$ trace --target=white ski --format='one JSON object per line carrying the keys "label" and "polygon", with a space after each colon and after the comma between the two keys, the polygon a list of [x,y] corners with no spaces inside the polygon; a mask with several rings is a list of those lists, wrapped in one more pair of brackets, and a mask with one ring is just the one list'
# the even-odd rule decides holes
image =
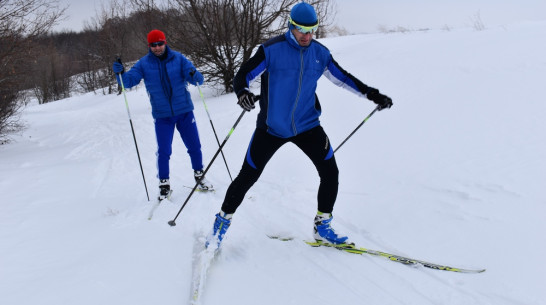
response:
{"label": "white ski", "polygon": [[154,205],[153,205],[150,211],[148,216],[148,220],[150,220],[152,219],[156,209],[157,209],[163,200],[170,200],[173,190],[170,190],[168,196],[165,198],[160,200],[159,197],[157,201]]}
{"label": "white ski", "polygon": [[[197,192],[207,193],[212,192],[210,193],[215,193],[215,189],[214,188],[208,189],[204,190],[206,189],[202,189],[198,187],[194,190]],[[186,186],[188,185],[184,185],[182,186],[189,189],[193,189],[195,187]]]}
{"label": "white ski", "polygon": [[214,260],[220,252],[218,248],[211,246],[205,249],[205,243],[204,238],[197,238],[194,247],[192,261],[192,278],[190,296],[190,305],[201,305],[200,299],[204,292],[204,287],[206,282],[207,274],[209,268]]}

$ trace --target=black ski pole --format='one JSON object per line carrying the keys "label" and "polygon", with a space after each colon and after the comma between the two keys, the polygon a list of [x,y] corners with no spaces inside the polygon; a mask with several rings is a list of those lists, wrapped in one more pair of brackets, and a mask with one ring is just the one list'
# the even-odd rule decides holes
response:
{"label": "black ski pole", "polygon": [[[205,100],[203,94],[199,85],[197,85],[199,92],[201,98],[205,108],[210,123],[218,145],[220,148],[220,143],[211,118],[209,113],[208,108],[205,102]],[[223,151],[220,151],[223,159],[231,181],[233,181],[226,159],[224,155]]]}
{"label": "black ski pole", "polygon": [[[205,175],[222,149],[240,121],[244,115],[246,111],[247,110],[243,110],[233,126],[224,140],[217,151],[204,171],[203,176],[205,176]],[[175,226],[176,224],[176,220],[184,208],[195,191],[199,184],[197,181],[195,185],[192,189],[190,193],[180,209],[176,215],[173,220],[172,220],[167,223],[171,226]],[[259,99],[259,96],[256,96],[256,99]]]}
{"label": "black ski pole", "polygon": [[[121,75],[121,73],[118,73],[119,78],[122,89],[123,94],[128,115],[131,128],[135,146],[139,163],[144,184],[148,201],[150,201],[149,194],[148,192],[142,165],[138,147],[136,138],[130,113],[130,112],[126,95],[125,90],[125,89]],[[117,56],[117,60],[121,65],[121,58]]]}
{"label": "black ski pole", "polygon": [[364,120],[360,123],[346,139],[334,150],[334,154],[352,135],[372,116],[377,110],[378,112],[379,106],[377,106]]}

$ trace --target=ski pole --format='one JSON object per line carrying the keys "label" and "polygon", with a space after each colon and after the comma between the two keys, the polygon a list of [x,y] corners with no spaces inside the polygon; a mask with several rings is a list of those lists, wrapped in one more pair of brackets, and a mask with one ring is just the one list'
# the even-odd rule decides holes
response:
{"label": "ski pole", "polygon": [[[136,138],[130,113],[130,112],[126,95],[125,89],[121,75],[121,73],[118,73],[119,79],[121,85],[127,111],[131,128],[135,146],[139,163],[144,184],[148,201],[150,201],[149,194],[148,192],[144,174],[140,156]],[[117,56],[117,60],[121,65],[121,58]]]}
{"label": "ski pole", "polygon": [[[205,176],[205,175],[222,149],[240,121],[244,115],[246,111],[247,110],[243,110],[233,126],[215,154],[211,160],[209,164],[204,171],[203,176]],[[176,224],[176,220],[184,208],[195,191],[199,184],[197,181],[195,185],[192,189],[190,193],[180,209],[176,215],[173,220],[172,220],[167,223],[171,226],[175,226]],[[256,99],[259,99],[259,96],[256,96]]]}
{"label": "ski pole", "polygon": [[378,112],[379,107],[378,105],[360,124],[356,127],[350,135],[346,138],[345,139],[334,151],[334,154],[352,135],[372,116],[377,110]]}
{"label": "ski pole", "polygon": [[[218,145],[220,148],[220,143],[211,118],[209,113],[208,108],[205,102],[205,100],[203,94],[199,85],[197,85],[199,92],[201,98],[208,117],[214,134]],[[221,151],[222,157],[226,166],[226,168],[230,177],[231,181],[233,181],[226,159],[224,155],[223,151]]]}

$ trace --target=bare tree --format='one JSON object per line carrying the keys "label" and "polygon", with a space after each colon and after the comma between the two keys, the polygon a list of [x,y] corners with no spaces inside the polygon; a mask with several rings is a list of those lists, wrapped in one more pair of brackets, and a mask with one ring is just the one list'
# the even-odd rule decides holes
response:
{"label": "bare tree", "polygon": [[193,60],[205,74],[209,82],[222,84],[225,92],[233,92],[232,83],[235,72],[242,62],[250,57],[255,47],[267,39],[280,32],[285,26],[281,20],[298,0],[173,0],[173,7],[184,15],[174,32],[179,35],[172,44],[175,46],[179,44],[184,46]]}
{"label": "bare tree", "polygon": [[31,70],[26,68],[33,60],[33,54],[37,54],[36,45],[33,40],[46,33],[58,22],[65,12],[65,8],[60,7],[58,0],[0,0],[0,138],[5,138],[8,133],[20,127],[17,120],[17,114],[20,107],[18,98],[20,90],[24,88],[24,80],[30,76]]}
{"label": "bare tree", "polygon": [[314,1],[309,1],[310,4],[313,5],[316,11],[319,22],[319,26],[318,30],[315,35],[315,38],[323,38],[332,30],[336,16],[337,12],[337,5],[335,1],[327,0],[316,0]]}
{"label": "bare tree", "polygon": [[153,29],[160,28],[164,28],[169,25],[163,23],[165,22],[164,14],[167,9],[166,9],[160,5],[166,1],[149,0],[128,0],[131,6],[137,18],[132,18],[134,22],[132,23],[134,31],[144,34],[142,38],[146,38],[146,34]]}
{"label": "bare tree", "polygon": [[112,63],[118,56],[127,61],[135,60],[138,56],[143,54],[147,49],[145,43],[135,37],[133,29],[133,23],[129,22],[131,15],[123,0],[112,0],[108,7],[103,7],[96,17],[84,27],[84,31],[89,33],[83,63],[88,69],[82,76],[78,82],[89,91],[94,91],[98,89],[103,90],[103,94],[107,94],[118,92],[118,86],[113,72],[111,69]]}
{"label": "bare tree", "polygon": [[32,76],[34,87],[34,93],[40,104],[42,104],[70,97],[71,84],[70,79],[71,74],[69,61],[66,56],[57,52],[56,48],[51,45],[46,48],[43,48],[40,55],[36,59],[35,71]]}

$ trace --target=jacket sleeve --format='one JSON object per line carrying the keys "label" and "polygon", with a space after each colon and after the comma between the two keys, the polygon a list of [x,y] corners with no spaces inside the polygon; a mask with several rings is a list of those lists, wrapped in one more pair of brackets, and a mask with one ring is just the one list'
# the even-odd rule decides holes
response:
{"label": "jacket sleeve", "polygon": [[130,88],[140,83],[144,76],[143,71],[142,64],[142,59],[141,59],[128,71],[124,73],[121,75],[123,82],[125,88]]}
{"label": "jacket sleeve", "polygon": [[241,65],[241,67],[237,73],[234,78],[234,91],[238,97],[245,91],[248,91],[249,85],[257,78],[266,71],[266,62],[265,53],[263,45],[258,48],[256,53],[248,60]]}
{"label": "jacket sleeve", "polygon": [[189,80],[193,80],[192,73],[192,72],[197,71],[197,70],[191,61],[184,56],[185,55],[180,55],[181,57],[181,70],[183,79],[195,85],[195,84],[196,83]]}
{"label": "jacket sleeve", "polygon": [[333,58],[334,57],[330,56],[330,61],[328,65],[324,74],[327,78],[335,84],[352,92],[356,94],[361,97],[364,97],[373,88],[368,86],[342,68]]}

